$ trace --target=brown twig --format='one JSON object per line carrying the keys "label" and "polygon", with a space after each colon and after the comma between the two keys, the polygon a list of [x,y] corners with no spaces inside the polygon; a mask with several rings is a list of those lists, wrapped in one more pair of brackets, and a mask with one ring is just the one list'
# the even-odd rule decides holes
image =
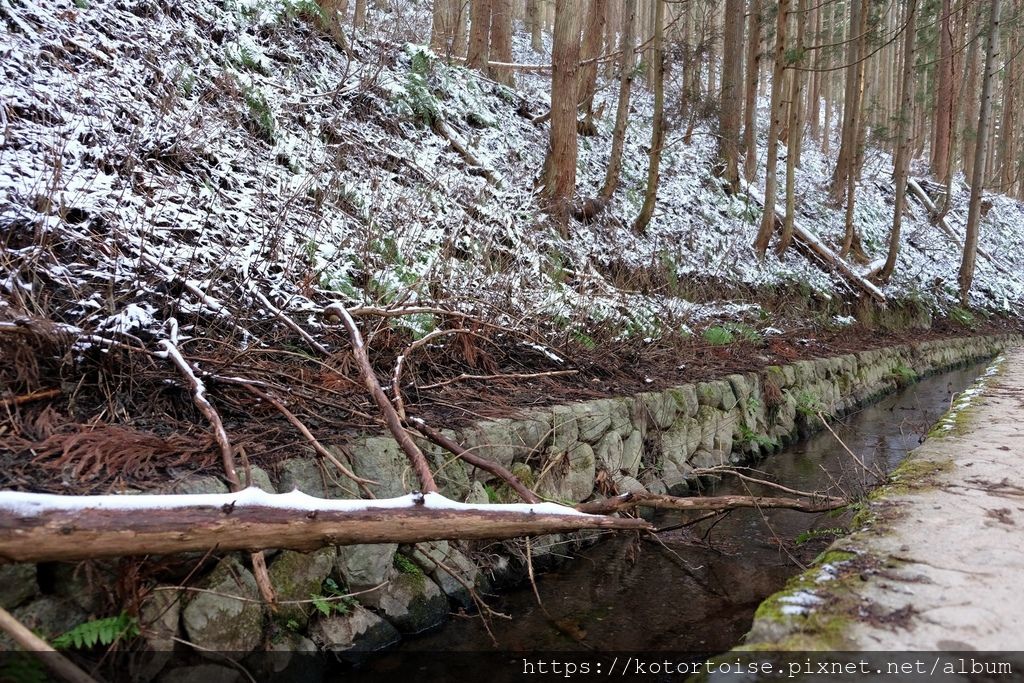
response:
{"label": "brown twig", "polygon": [[513,474],[501,465],[474,454],[462,447],[456,442],[425,423],[422,419],[414,417],[409,419],[409,423],[429,440],[447,450],[459,458],[473,466],[491,473],[504,481],[527,503],[539,503],[543,501],[534,493],[530,490]]}
{"label": "brown twig", "polygon": [[329,351],[305,330],[278,308],[264,295],[254,287],[250,287],[250,291],[261,303],[270,310],[272,314],[280,320],[288,327],[298,334],[311,348],[324,356],[330,356]]}
{"label": "brown twig", "polygon": [[[177,347],[177,322],[172,318],[169,327],[169,339],[161,340],[159,344],[163,350],[155,355],[167,358],[177,367],[192,391],[193,402],[211,425],[216,440],[221,449],[222,463],[231,491],[240,491],[242,487],[236,468],[233,450],[225,428],[218,412],[206,397],[206,387]],[[263,553],[259,551],[251,554],[254,576],[262,597],[266,600],[272,611],[276,611],[275,594]]]}
{"label": "brown twig", "polygon": [[21,405],[32,402],[52,398],[59,396],[63,391],[59,388],[53,388],[49,389],[43,389],[31,392],[26,394],[10,397],[0,400],[0,405],[7,407]]}
{"label": "brown twig", "polygon": [[376,498],[367,485],[379,485],[379,482],[360,477],[343,464],[337,457],[321,444],[303,423],[280,400],[268,393],[263,391],[252,384],[243,384],[252,394],[274,406],[304,437],[315,451],[334,465],[344,475],[353,481],[371,498]]}
{"label": "brown twig", "polygon": [[406,360],[416,349],[420,348],[438,337],[451,334],[462,333],[473,334],[470,330],[462,328],[457,329],[435,330],[409,345],[397,358],[392,380],[393,403],[402,421],[406,419],[405,408],[400,386],[401,377]]}
{"label": "brown twig", "polygon": [[0,629],[6,633],[25,651],[46,654],[38,656],[41,662],[60,678],[71,683],[97,683],[95,679],[90,676],[61,654],[45,641],[36,635],[10,614],[7,610],[0,608]]}
{"label": "brown twig", "polygon": [[809,492],[791,488],[775,482],[746,475],[733,468],[726,466],[716,466],[716,467],[696,469],[689,473],[694,476],[715,475],[720,475],[725,474],[737,477],[742,480],[778,490],[797,496],[811,498],[817,498],[823,495],[813,492]]}
{"label": "brown twig", "polygon": [[420,482],[421,490],[426,493],[438,491],[437,487],[425,457],[412,439],[403,428],[397,412],[384,393],[371,365],[362,336],[351,315],[343,306],[332,306],[331,309],[340,317],[350,336],[354,354],[360,369],[361,380],[377,406],[382,413],[390,431],[408,458]]}
{"label": "brown twig", "polygon": [[732,495],[713,497],[696,496],[692,497],[679,497],[641,492],[633,492],[614,497],[580,504],[574,507],[579,511],[591,514],[609,514],[629,507],[642,506],[662,509],[719,511],[740,508],[757,508],[762,509],[781,508],[814,513],[842,508],[850,503],[845,499],[822,496],[806,501],[795,498],[786,498]]}
{"label": "brown twig", "polygon": [[563,376],[578,373],[578,370],[565,370],[530,373],[513,373],[482,375],[471,375],[463,373],[453,378],[432,384],[417,387],[424,390],[438,388],[461,381],[478,380],[513,379],[529,379],[545,377]]}

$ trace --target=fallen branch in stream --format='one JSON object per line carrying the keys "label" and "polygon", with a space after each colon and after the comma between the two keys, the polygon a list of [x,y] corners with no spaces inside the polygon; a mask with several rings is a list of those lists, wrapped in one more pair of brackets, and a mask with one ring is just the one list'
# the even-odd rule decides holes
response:
{"label": "fallen branch in stream", "polygon": [[713,497],[694,496],[690,497],[680,497],[642,492],[632,492],[609,498],[580,504],[574,509],[589,514],[608,514],[639,506],[662,509],[681,510],[714,511],[730,510],[739,508],[788,509],[811,513],[825,512],[842,508],[850,504],[847,499],[830,497],[816,497],[809,500],[790,498],[732,495]]}

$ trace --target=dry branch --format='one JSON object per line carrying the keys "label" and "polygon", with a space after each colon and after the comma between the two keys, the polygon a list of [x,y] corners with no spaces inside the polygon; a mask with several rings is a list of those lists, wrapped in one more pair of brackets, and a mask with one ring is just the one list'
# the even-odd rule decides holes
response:
{"label": "dry branch", "polygon": [[846,499],[827,497],[808,499],[731,495],[715,497],[679,497],[641,492],[633,492],[607,499],[588,502],[576,506],[577,510],[590,514],[608,514],[638,506],[678,510],[720,511],[742,508],[780,508],[812,513],[824,512],[841,508],[849,504]]}
{"label": "dry branch", "polygon": [[501,465],[474,454],[463,448],[453,440],[428,425],[422,420],[418,418],[413,418],[408,422],[418,431],[432,442],[444,448],[464,461],[475,467],[491,473],[504,481],[527,503],[538,503],[542,500],[529,489],[513,474]]}
{"label": "dry branch", "polygon": [[26,394],[0,399],[0,405],[7,407],[21,405],[32,402],[56,397],[62,394],[61,388],[52,388],[34,391]]}
{"label": "dry branch", "polygon": [[[848,282],[866,293],[879,303],[886,303],[886,298],[880,289],[855,270],[848,262],[826,246],[821,240],[794,222],[793,228],[795,237],[799,245],[811,252],[826,265]],[[754,202],[763,207],[764,198],[759,189],[741,180],[741,185]],[[776,213],[780,216],[785,215],[785,210],[776,206]]]}
{"label": "dry branch", "polygon": [[448,142],[465,160],[471,166],[478,169],[491,185],[498,187],[502,184],[500,176],[491,168],[484,164],[469,148],[465,142],[443,119],[435,118],[433,124],[434,131]]}
{"label": "dry branch", "polygon": [[556,504],[470,505],[455,503],[437,494],[415,495],[384,501],[321,500],[300,493],[270,494],[251,488],[238,493],[182,496],[60,496],[6,492],[0,495],[0,560],[8,562],[72,561],[95,558],[202,551],[215,547],[220,551],[278,548],[309,551],[328,545],[375,543],[414,543],[423,541],[461,539],[498,539],[590,529],[648,530],[652,527],[644,520],[584,514]]}
{"label": "dry branch", "polygon": [[402,421],[406,419],[405,407],[401,391],[401,377],[406,360],[414,351],[441,336],[459,333],[472,334],[471,330],[463,328],[435,330],[410,344],[397,358],[392,380],[393,403],[398,414]]}
{"label": "dry branch", "polygon": [[[961,240],[926,192],[914,178],[907,178],[907,187],[927,209],[935,224],[940,230],[958,249],[962,251],[963,245]],[[1005,275],[1014,276],[1009,270],[982,248],[978,246],[977,253],[990,262],[997,270]]]}
{"label": "dry branch", "polygon": [[375,497],[367,485],[377,485],[379,482],[359,477],[334,456],[329,450],[322,445],[302,422],[279,400],[270,394],[263,391],[252,384],[243,384],[243,386],[260,399],[265,400],[276,408],[303,436],[315,451],[334,465],[342,474],[358,484],[363,491],[370,497]]}
{"label": "dry branch", "polygon": [[419,386],[418,389],[433,389],[452,384],[460,381],[481,380],[508,379],[531,379],[545,377],[564,376],[578,373],[578,370],[562,370],[558,371],[552,371],[532,373],[512,373],[485,375],[472,375],[463,373],[458,376],[439,382],[427,385]]}
{"label": "dry branch", "polygon": [[0,607],[0,629],[6,633],[24,650],[29,652],[46,653],[40,657],[41,662],[60,678],[71,683],[96,683],[96,681],[31,631],[4,609]]}
{"label": "dry branch", "polygon": [[[158,342],[163,350],[155,355],[170,359],[184,377],[192,392],[193,401],[210,423],[216,440],[221,450],[223,467],[231,490],[236,492],[242,489],[236,468],[232,446],[219,414],[206,397],[206,387],[177,347],[177,321],[172,318],[169,322],[169,339]],[[251,557],[253,565],[254,575],[261,595],[274,610],[275,608],[275,594],[263,553],[254,551]]]}
{"label": "dry branch", "polygon": [[158,344],[163,350],[154,354],[159,357],[168,359],[175,365],[187,383],[192,394],[193,402],[211,425],[216,440],[221,450],[222,461],[226,477],[230,485],[236,490],[241,487],[235,465],[233,451],[228,437],[219,414],[206,397],[206,387],[198,377],[192,367],[179,351],[176,341],[176,331],[177,325],[175,321],[171,326],[171,334],[169,339],[161,340]]}
{"label": "dry branch", "polygon": [[340,317],[351,338],[351,343],[355,357],[360,369],[360,377],[366,389],[383,415],[390,431],[408,458],[420,482],[422,491],[429,493],[437,491],[437,487],[425,457],[402,426],[397,412],[384,393],[374,372],[360,332],[349,312],[343,306],[330,306],[330,310]]}
{"label": "dry branch", "polygon": [[278,308],[264,295],[254,287],[250,287],[250,291],[260,302],[264,306],[276,317],[280,320],[288,327],[298,334],[311,348],[323,356],[330,356],[329,351],[305,330]]}

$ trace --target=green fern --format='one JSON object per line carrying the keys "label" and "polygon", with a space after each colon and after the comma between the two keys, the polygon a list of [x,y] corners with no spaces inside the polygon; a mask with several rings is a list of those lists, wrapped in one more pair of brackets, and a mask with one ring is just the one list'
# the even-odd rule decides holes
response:
{"label": "green fern", "polygon": [[108,646],[123,638],[128,639],[133,638],[139,635],[139,626],[138,619],[125,613],[116,616],[88,621],[80,624],[54,639],[52,643],[56,649],[66,649],[70,647],[78,649],[92,648],[98,644]]}

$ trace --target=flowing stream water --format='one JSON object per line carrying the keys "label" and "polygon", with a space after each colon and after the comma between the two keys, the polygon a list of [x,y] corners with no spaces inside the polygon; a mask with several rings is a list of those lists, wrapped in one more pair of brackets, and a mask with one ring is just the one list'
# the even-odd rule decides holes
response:
{"label": "flowing stream water", "polygon": [[[543,609],[528,585],[489,600],[491,606],[513,618],[491,620],[496,646],[477,618],[455,618],[439,632],[407,641],[402,649],[421,652],[476,651],[673,651],[722,652],[741,642],[761,601],[779,589],[834,538],[830,530],[849,526],[850,514],[811,514],[780,510],[735,510],[713,524],[709,522],[659,534],[661,543],[617,536],[587,549],[559,569],[539,576],[536,583]],[[980,364],[929,377],[850,415],[833,427],[844,443],[870,467],[890,471],[922,440],[932,424],[949,408],[953,395],[967,387],[986,365]],[[787,486],[812,492],[836,485],[849,492],[863,490],[864,472],[829,431],[822,431],[752,466]],[[706,490],[707,495],[755,493],[731,476]],[[654,519],[657,527],[668,527],[686,519],[676,514],[660,514]],[[766,495],[787,495],[767,490]]]}

